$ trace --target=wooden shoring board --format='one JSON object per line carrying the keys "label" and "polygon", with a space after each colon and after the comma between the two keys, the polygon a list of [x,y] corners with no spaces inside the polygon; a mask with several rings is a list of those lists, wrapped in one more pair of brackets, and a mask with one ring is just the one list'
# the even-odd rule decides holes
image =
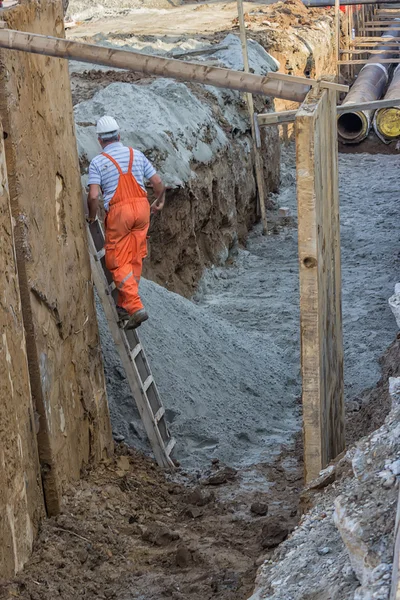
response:
{"label": "wooden shoring board", "polygon": [[343,360],[341,294],[340,238],[338,183],[338,156],[336,118],[336,94],[330,90],[311,91],[297,113],[296,122],[298,228],[300,275],[301,362],[305,475],[306,483],[315,478],[324,467],[345,448],[345,425],[343,391]]}

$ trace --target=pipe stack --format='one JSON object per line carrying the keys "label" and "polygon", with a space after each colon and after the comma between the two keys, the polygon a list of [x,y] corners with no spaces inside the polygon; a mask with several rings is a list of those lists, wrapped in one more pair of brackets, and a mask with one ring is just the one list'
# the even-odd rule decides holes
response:
{"label": "pipe stack", "polygon": [[[382,108],[376,111],[374,116],[373,123],[374,129],[378,137],[385,143],[389,143],[394,140],[400,138],[400,107],[391,107],[387,108]],[[398,65],[395,70],[393,76],[392,81],[384,97],[385,100],[396,99],[400,99],[400,65]]]}
{"label": "pipe stack", "polygon": [[[377,54],[370,58],[366,64],[361,70],[353,86],[343,102],[342,106],[348,106],[349,110],[342,114],[338,119],[338,129],[339,139],[346,144],[355,144],[360,142],[367,137],[372,123],[373,111],[351,111],[351,105],[362,102],[368,102],[380,99],[387,85],[389,78],[389,70],[391,65],[386,63],[379,63],[380,59],[394,57],[395,51],[392,47],[385,45],[385,39],[399,36],[400,30],[400,19],[399,25],[390,29],[381,36],[382,42],[378,47],[377,50],[390,52],[385,54]],[[394,51],[391,55],[390,50]]]}

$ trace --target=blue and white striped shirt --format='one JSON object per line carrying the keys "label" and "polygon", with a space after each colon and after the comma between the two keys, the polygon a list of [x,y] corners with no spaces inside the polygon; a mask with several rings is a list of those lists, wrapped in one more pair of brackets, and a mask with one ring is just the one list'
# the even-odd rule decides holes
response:
{"label": "blue and white striped shirt", "polygon": [[[108,206],[117,189],[119,178],[119,172],[113,163],[106,157],[100,154],[91,161],[89,168],[89,174],[88,185],[95,184],[100,185],[103,194],[104,204],[104,208],[108,211]],[[157,173],[153,166],[143,153],[134,149],[134,159],[132,169],[132,173],[139,185],[145,190],[144,180],[149,179]],[[113,157],[119,165],[123,173],[127,172],[129,164],[129,148],[125,146],[120,142],[115,142],[106,146],[104,152]]]}

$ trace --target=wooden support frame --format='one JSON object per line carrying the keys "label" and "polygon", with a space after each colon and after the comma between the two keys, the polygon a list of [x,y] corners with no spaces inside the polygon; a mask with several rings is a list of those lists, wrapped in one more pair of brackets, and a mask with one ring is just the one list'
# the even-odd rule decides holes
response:
{"label": "wooden support frame", "polygon": [[298,232],[300,275],[301,355],[305,477],[307,483],[318,476],[319,472],[345,448],[345,422],[343,392],[343,362],[341,294],[340,235],[338,185],[338,159],[336,113],[336,95],[333,90],[311,90],[296,116]]}

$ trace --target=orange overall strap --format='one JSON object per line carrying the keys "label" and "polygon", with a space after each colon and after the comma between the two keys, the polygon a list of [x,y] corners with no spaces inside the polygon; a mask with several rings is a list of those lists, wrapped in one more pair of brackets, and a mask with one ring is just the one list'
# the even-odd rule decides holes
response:
{"label": "orange overall strap", "polygon": [[123,173],[119,165],[115,159],[111,156],[106,153],[103,152],[102,155],[104,156],[112,162],[118,170],[120,175],[123,175]]}
{"label": "orange overall strap", "polygon": [[130,146],[129,150],[130,154],[130,157],[128,169],[127,173],[132,173],[132,169],[134,158],[134,152],[132,148]]}

